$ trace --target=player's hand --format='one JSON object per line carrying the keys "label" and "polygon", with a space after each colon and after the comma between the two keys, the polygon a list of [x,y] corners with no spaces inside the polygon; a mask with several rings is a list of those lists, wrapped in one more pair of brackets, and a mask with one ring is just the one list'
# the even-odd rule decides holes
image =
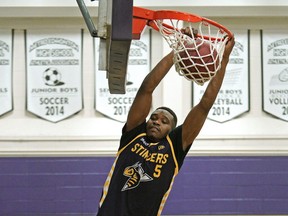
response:
{"label": "player's hand", "polygon": [[[187,28],[183,28],[181,29],[181,33],[182,33],[192,38],[196,38],[198,34],[198,30],[191,27],[185,27]],[[192,35],[193,33],[193,37]]]}
{"label": "player's hand", "polygon": [[229,57],[232,51],[235,44],[235,39],[233,34],[231,38],[230,37],[225,46],[225,48],[223,56],[223,60],[227,60],[228,62],[229,58]]}

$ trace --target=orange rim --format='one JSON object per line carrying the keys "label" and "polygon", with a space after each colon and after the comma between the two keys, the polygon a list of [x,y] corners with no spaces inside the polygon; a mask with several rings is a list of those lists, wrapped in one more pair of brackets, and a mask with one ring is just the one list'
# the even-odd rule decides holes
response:
{"label": "orange rim", "polygon": [[[162,20],[166,19],[181,20],[187,22],[197,23],[198,22],[205,22],[210,24],[218,28],[227,34],[229,38],[232,38],[233,36],[232,32],[222,25],[212,20],[199,16],[192,14],[177,11],[167,10],[163,10],[155,11],[139,7],[134,6],[133,9],[133,20],[135,21],[133,24],[133,32],[137,27],[139,32],[139,29],[137,22],[138,23],[142,21],[142,24],[145,20],[145,24],[151,27],[157,31],[159,31],[159,29],[155,23],[153,22],[156,20]],[[172,29],[176,29],[174,27],[167,24],[163,24],[166,28]],[[213,40],[219,40],[219,39],[207,36],[202,36],[206,39],[209,38]]]}

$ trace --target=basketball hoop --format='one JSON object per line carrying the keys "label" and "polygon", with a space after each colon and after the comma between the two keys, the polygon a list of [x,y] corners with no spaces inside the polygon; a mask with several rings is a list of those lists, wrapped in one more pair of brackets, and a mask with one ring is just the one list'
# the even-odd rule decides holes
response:
{"label": "basketball hoop", "polygon": [[[191,80],[200,85],[202,85],[213,77],[220,68],[226,42],[232,37],[232,33],[228,29],[216,22],[200,16],[176,11],[163,11],[165,10],[155,11],[137,7],[133,7],[133,38],[136,39],[140,38],[141,33],[145,26],[149,26],[158,31],[167,42],[174,52],[174,63],[176,70],[179,74],[189,80]],[[183,30],[185,27],[185,33]]]}

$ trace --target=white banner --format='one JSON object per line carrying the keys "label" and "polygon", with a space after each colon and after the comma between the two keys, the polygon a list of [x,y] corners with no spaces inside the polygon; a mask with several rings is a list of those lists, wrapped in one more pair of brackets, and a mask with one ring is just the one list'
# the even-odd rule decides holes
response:
{"label": "white banner", "polygon": [[262,43],[263,65],[262,69],[263,83],[263,109],[268,113],[283,120],[288,121],[288,31],[283,30],[279,31],[272,30],[274,31],[262,30]]}
{"label": "white banner", "polygon": [[0,30],[0,116],[4,114],[5,114],[13,109],[12,92],[12,59],[13,35],[12,30]]}
{"label": "white banner", "polygon": [[[221,123],[232,119],[248,111],[249,111],[249,66],[248,62],[249,54],[249,40],[248,31],[235,31],[235,45],[231,54],[230,57],[229,63],[226,69],[226,74],[221,88],[213,106],[208,115],[208,118]],[[203,95],[206,88],[208,84],[208,82],[201,86],[193,83],[193,105],[196,105],[200,100]]]}
{"label": "white banner", "polygon": [[83,35],[82,30],[47,30],[40,29],[42,30],[26,30],[27,82],[27,110],[37,116],[52,122],[57,122],[77,113],[83,108],[82,85],[82,41]]}
{"label": "white banner", "polygon": [[148,30],[142,35],[140,40],[132,40],[130,49],[128,66],[127,71],[126,94],[110,94],[108,87],[108,81],[106,77],[106,71],[98,71],[99,51],[99,39],[95,39],[95,56],[96,60],[95,75],[95,81],[96,85],[95,92],[96,99],[95,101],[96,105],[95,106],[97,111],[108,117],[121,122],[126,122],[128,112],[138,90],[144,78],[150,70],[150,35]]}

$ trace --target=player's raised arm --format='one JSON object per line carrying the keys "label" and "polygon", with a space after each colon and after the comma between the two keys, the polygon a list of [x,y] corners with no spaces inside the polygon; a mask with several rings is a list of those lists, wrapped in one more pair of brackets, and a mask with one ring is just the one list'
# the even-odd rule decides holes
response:
{"label": "player's raised arm", "polygon": [[201,130],[210,110],[214,103],[222,84],[226,70],[226,67],[229,61],[229,57],[235,43],[233,36],[226,44],[221,64],[221,68],[219,70],[209,83],[203,96],[198,104],[190,110],[183,124],[182,137],[183,141],[182,145],[184,150],[190,145],[191,145]]}
{"label": "player's raised arm", "polygon": [[126,125],[126,131],[128,131],[140,124],[145,120],[150,111],[151,106],[152,102],[152,96],[153,92],[160,82],[165,76],[173,65],[173,52],[171,52],[163,58],[144,79],[137,93],[132,105],[128,114]]}

